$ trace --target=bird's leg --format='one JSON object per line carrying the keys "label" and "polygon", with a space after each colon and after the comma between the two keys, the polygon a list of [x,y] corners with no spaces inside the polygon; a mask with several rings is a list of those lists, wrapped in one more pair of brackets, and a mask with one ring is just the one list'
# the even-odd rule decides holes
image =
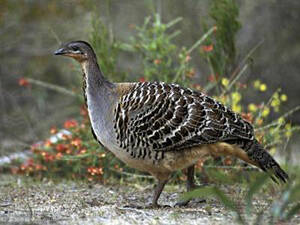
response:
{"label": "bird's leg", "polygon": [[[194,174],[195,166],[196,165],[191,165],[191,166],[187,168],[187,181],[186,186],[187,192],[191,191],[197,188],[202,187],[200,186],[195,184]],[[191,201],[189,200],[182,200],[180,201],[179,201],[174,205],[180,207],[185,206]],[[202,199],[198,202],[206,202],[204,201],[206,200]]]}
{"label": "bird's leg", "polygon": [[194,175],[194,171],[195,165],[191,165],[193,166],[188,167],[187,172],[187,180],[186,187],[187,191],[190,191],[196,188],[197,188],[195,184]]}
{"label": "bird's leg", "polygon": [[153,197],[151,202],[144,205],[143,206],[139,205],[132,205],[130,204],[125,206],[125,208],[130,208],[145,209],[150,208],[148,209],[154,208],[167,207],[171,207],[168,205],[164,205],[162,206],[157,203],[158,200],[162,191],[163,190],[166,183],[167,183],[168,179],[164,180],[158,180],[158,183],[155,188]]}
{"label": "bird's leg", "polygon": [[156,208],[160,207],[157,202],[160,196],[162,191],[164,188],[164,187],[168,180],[158,180],[158,183],[156,187],[155,186],[154,194],[152,199],[152,203],[148,206],[152,208]]}

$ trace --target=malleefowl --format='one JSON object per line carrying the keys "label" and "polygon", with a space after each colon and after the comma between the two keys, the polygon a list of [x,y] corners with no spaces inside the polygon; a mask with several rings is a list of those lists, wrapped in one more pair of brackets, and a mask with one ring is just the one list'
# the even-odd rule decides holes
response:
{"label": "malleefowl", "polygon": [[288,175],[281,169],[279,165],[255,138],[253,126],[236,113],[212,98],[200,92],[174,84],[168,84],[160,82],[113,83],[104,78],[97,61],[97,57],[90,44],[83,41],[71,41],[55,51],[55,55],[61,55],[73,58],[80,63],[83,71],[83,91],[94,135],[97,140],[117,157],[131,167],[148,172],[158,180],[158,184],[155,189],[151,207],[158,207],[157,201],[172,172],[182,169],[188,168],[187,190],[191,190],[194,186],[194,164],[201,158],[207,155],[226,155],[238,157],[248,163],[256,166],[267,172],[271,172],[275,177],[284,182],[288,180]]}

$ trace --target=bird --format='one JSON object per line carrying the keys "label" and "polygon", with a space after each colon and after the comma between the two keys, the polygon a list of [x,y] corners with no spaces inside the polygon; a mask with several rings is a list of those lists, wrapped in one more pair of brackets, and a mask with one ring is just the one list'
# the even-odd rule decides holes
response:
{"label": "bird", "polygon": [[194,174],[195,164],[198,160],[209,155],[218,156],[222,155],[236,157],[269,173],[272,179],[287,182],[288,175],[258,141],[255,137],[253,126],[239,115],[226,106],[207,95],[198,91],[175,84],[170,84],[156,81],[152,82],[134,82],[114,83],[105,78],[99,66],[96,55],[91,45],[84,41],[71,41],[61,46],[54,54],[73,58],[80,63],[83,73],[83,93],[89,116],[93,135],[97,141],[118,158],[130,167],[149,173],[157,179],[157,184],[149,207],[160,207],[158,200],[166,184],[175,170],[187,169],[187,192],[195,188]]}

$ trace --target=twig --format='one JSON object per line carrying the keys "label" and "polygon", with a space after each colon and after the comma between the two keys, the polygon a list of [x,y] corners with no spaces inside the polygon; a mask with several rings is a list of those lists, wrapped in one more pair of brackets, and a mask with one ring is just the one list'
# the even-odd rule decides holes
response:
{"label": "twig", "polygon": [[281,118],[285,118],[300,110],[300,105],[298,106],[284,114],[278,118],[272,121],[271,123],[259,128],[255,128],[255,131],[259,131],[267,129],[273,126],[275,126],[279,124],[281,122],[278,122],[278,119]]}
{"label": "twig", "polygon": [[[210,28],[196,43],[195,41],[194,45],[187,51],[187,54],[191,54],[191,52],[195,49],[201,44],[202,44],[204,40],[205,41],[210,34],[215,30],[215,27]],[[176,73],[174,79],[173,78],[172,83],[175,83],[179,78],[184,67],[182,66],[181,66]]]}
{"label": "twig", "polygon": [[275,146],[276,146],[276,145],[281,143],[281,141],[275,140],[277,141],[273,141],[265,145],[264,144],[264,148],[268,149],[269,148]]}
{"label": "twig", "polygon": [[206,165],[208,166],[203,166],[203,168],[207,168],[222,169],[233,169],[238,170],[242,169],[245,170],[249,170],[258,171],[258,168],[253,167],[249,167],[233,166],[212,166]]}
{"label": "twig", "polygon": [[177,18],[172,21],[171,21],[165,25],[167,26],[165,27],[169,28],[179,22],[184,18],[181,17],[179,17]]}
{"label": "twig", "polygon": [[221,94],[221,96],[224,96],[232,87],[239,79],[244,73],[248,68],[249,67],[249,63],[245,64],[241,70],[239,72],[236,77],[232,80],[228,86]]}
{"label": "twig", "polygon": [[263,38],[262,40],[255,45],[249,52],[242,61],[242,64],[244,64],[251,56],[258,48],[259,47],[263,44],[264,40]]}
{"label": "twig", "polygon": [[267,104],[264,104],[264,102],[262,103],[262,107],[260,107],[260,109],[258,113],[258,115],[255,120],[256,121],[255,123],[261,119],[262,115],[262,113],[265,108],[266,107],[270,106],[271,103],[274,98],[276,92],[277,94],[280,90],[280,88],[278,88],[272,95],[268,101]]}
{"label": "twig", "polygon": [[197,42],[186,52],[189,54],[196,48],[201,44],[202,44],[203,41],[208,38],[209,35],[212,34],[212,33],[215,29],[215,27],[210,28]]}
{"label": "twig", "polygon": [[26,78],[30,83],[38,85],[45,88],[59,92],[72,96],[76,97],[81,96],[77,94],[72,91],[69,90],[65,88],[54,84],[48,83],[38,80],[30,78]]}
{"label": "twig", "polygon": [[264,39],[262,40],[251,49],[250,50],[246,56],[244,57],[239,66],[235,69],[230,78],[231,81],[234,77],[235,77],[239,70],[239,68],[247,62],[255,51],[256,51],[258,47],[260,47],[264,41]]}
{"label": "twig", "polygon": [[9,203],[11,202],[8,202],[0,204],[0,207],[7,207],[13,204]]}
{"label": "twig", "polygon": [[29,209],[29,214],[30,212],[29,216],[30,214],[30,222],[32,222],[33,215],[33,211],[29,204],[25,199],[24,201],[26,205]]}
{"label": "twig", "polygon": [[127,172],[122,171],[118,171],[114,169],[110,168],[110,170],[123,175],[136,177],[148,179],[155,179],[154,177],[147,175],[135,174]]}
{"label": "twig", "polygon": [[[250,63],[248,61],[252,55],[257,49],[257,48],[261,46],[264,41],[264,39],[263,39],[252,48],[244,58],[241,63],[240,65],[243,65],[242,69],[239,71],[239,68],[240,66],[234,71],[230,79],[231,80],[232,80],[226,89],[222,92],[221,96],[224,96],[232,87],[235,84],[248,68]],[[239,72],[237,73],[237,72],[238,70]],[[238,74],[236,76],[236,73]]]}
{"label": "twig", "polygon": [[50,31],[56,40],[59,45],[63,44],[62,43],[62,42],[55,31],[50,27],[50,29],[49,27]]}

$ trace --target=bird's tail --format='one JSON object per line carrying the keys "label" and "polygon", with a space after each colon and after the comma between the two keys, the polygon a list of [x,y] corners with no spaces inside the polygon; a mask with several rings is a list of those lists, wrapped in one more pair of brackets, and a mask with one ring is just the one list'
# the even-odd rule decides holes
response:
{"label": "bird's tail", "polygon": [[252,162],[259,167],[264,171],[271,174],[271,178],[276,182],[276,180],[274,176],[280,180],[284,182],[285,182],[289,179],[288,175],[280,166],[274,159],[263,147],[257,140],[252,140],[254,141],[243,141],[236,143],[230,143],[232,144],[236,144],[241,148],[247,153],[247,155]]}

